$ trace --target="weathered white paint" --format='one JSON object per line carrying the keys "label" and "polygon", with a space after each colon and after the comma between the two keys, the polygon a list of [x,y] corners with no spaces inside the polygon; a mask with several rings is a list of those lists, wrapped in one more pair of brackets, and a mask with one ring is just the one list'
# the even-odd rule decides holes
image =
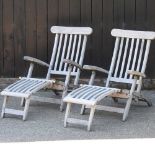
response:
{"label": "weathered white paint", "polygon": [[[65,103],[72,104],[82,104],[81,114],[85,113],[84,112],[85,108],[89,108],[91,109],[87,128],[88,132],[90,130],[95,110],[95,109],[99,110],[103,110],[111,112],[115,112],[123,114],[123,122],[127,119],[130,107],[133,99],[138,100],[142,99],[142,100],[147,102],[150,107],[149,101],[145,100],[140,93],[141,89],[142,82],[142,78],[145,77],[145,72],[150,46],[151,40],[155,39],[155,32],[135,31],[127,30],[113,29],[111,32],[112,36],[115,36],[116,38],[113,55],[111,64],[109,72],[104,70],[97,67],[87,65],[83,68],[87,70],[92,70],[92,74],[89,83],[91,85],[85,85],[75,90],[70,93],[63,99]],[[124,108],[120,108],[112,106],[108,106],[98,105],[98,104],[102,99],[108,96],[118,98],[122,98],[127,99],[127,101]],[[106,87],[92,86],[95,77],[96,71],[108,73],[108,79],[107,77]],[[110,82],[126,83],[131,85],[131,89],[126,93],[121,90],[114,88],[110,88]],[[66,115],[66,120],[71,119],[68,123],[78,123],[81,121],[72,121],[75,119],[69,118],[69,115]],[[84,125],[86,123],[80,123]],[[134,95],[135,93],[136,91],[136,95]],[[146,41],[146,46],[145,44]]]}

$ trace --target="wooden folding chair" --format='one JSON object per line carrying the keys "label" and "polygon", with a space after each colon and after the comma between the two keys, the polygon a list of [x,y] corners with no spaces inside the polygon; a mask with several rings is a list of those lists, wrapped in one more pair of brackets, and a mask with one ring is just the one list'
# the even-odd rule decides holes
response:
{"label": "wooden folding chair", "polygon": [[[77,85],[79,80],[80,73],[80,69],[82,69],[82,67],[85,51],[87,39],[87,36],[91,34],[92,33],[92,29],[88,27],[68,27],[54,26],[51,28],[51,32],[55,34],[55,39],[50,64],[48,64],[38,59],[27,56],[24,57],[24,60],[29,61],[30,65],[28,73],[26,78],[22,78],[18,81],[12,84],[3,90],[0,94],[4,96],[4,99],[1,116],[3,118],[6,113],[8,114],[12,114],[19,115],[23,116],[23,120],[25,120],[27,116],[30,100],[35,100],[45,102],[50,102],[54,103],[57,101],[61,104],[60,108],[63,109],[64,105],[62,101],[62,98],[67,94],[69,85],[70,83],[70,78],[75,76],[74,81],[74,85]],[[33,96],[31,95],[42,89],[47,87],[50,87],[50,89],[55,90],[62,90],[62,95],[60,99],[58,100],[50,98]],[[35,63],[44,66],[48,68],[47,74],[45,79],[31,78],[34,66]],[[21,100],[22,105],[25,105],[24,110],[18,110],[7,108],[6,107],[8,97],[17,97],[21,98],[22,102]],[[53,75],[65,76],[65,83],[59,82],[55,79],[50,80]]]}
{"label": "wooden folding chair", "polygon": [[[86,70],[91,70],[92,74],[89,83],[89,85],[85,85],[73,91],[66,96],[63,101],[67,103],[66,116],[65,114],[64,126],[66,127],[68,123],[76,123],[80,124],[87,125],[87,129],[90,130],[95,109],[99,110],[103,110],[111,112],[122,113],[123,115],[123,120],[124,122],[127,118],[132,101],[132,100],[139,101],[139,100],[147,102],[148,106],[151,106],[151,103],[141,95],[142,80],[145,76],[145,71],[147,63],[151,40],[155,39],[155,32],[141,31],[124,30],[118,29],[113,29],[111,32],[112,36],[116,37],[115,45],[112,59],[111,63],[110,70],[108,71],[99,67],[86,65],[85,64],[83,68]],[[71,104],[79,104],[83,105],[81,111],[82,115],[87,107],[91,109],[89,119],[89,121],[82,120],[71,118],[69,118]],[[106,105],[99,105],[100,101],[107,96],[112,97],[116,102],[118,98],[127,99],[127,101],[124,108],[117,107]],[[96,73],[96,71],[108,74],[108,76],[105,87],[93,86],[94,80]],[[127,90],[114,88],[110,88],[112,83],[117,83],[121,84],[123,83],[131,85],[129,90]]]}

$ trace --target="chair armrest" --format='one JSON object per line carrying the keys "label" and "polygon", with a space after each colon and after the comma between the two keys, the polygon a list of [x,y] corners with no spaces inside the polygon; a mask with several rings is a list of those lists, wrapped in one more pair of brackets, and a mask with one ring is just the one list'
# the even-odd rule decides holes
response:
{"label": "chair armrest", "polygon": [[34,63],[36,63],[42,66],[49,67],[49,64],[46,63],[38,59],[28,56],[24,56],[24,60],[27,61]]}
{"label": "chair armrest", "polygon": [[82,70],[83,70],[82,66],[77,63],[73,61],[68,59],[64,59],[63,62],[69,64],[78,68]]}
{"label": "chair armrest", "polygon": [[127,73],[134,76],[141,77],[145,78],[147,76],[145,74],[137,71],[132,70],[128,70]]}
{"label": "chair armrest", "polygon": [[96,71],[108,74],[110,72],[100,67],[89,65],[84,65],[83,68],[85,70]]}

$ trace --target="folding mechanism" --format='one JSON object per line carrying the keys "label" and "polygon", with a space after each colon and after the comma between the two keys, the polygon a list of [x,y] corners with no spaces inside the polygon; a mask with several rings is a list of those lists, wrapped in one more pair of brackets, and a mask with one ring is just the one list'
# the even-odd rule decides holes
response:
{"label": "folding mechanism", "polygon": [[[23,116],[23,120],[25,120],[27,116],[30,100],[35,100],[45,102],[50,102],[54,103],[57,102],[62,105],[59,107],[62,111],[64,107],[64,103],[62,102],[62,98],[67,94],[70,83],[70,78],[74,76],[74,85],[77,85],[79,80],[80,72],[82,68],[83,61],[85,53],[86,46],[87,40],[87,36],[91,34],[92,33],[92,29],[88,27],[70,27],[54,26],[52,27],[51,28],[51,32],[55,34],[55,39],[50,64],[48,64],[38,59],[27,56],[24,57],[24,60],[30,62],[30,65],[28,73],[26,78],[22,78],[18,81],[12,84],[3,90],[0,94],[4,96],[4,99],[1,116],[3,118],[6,113],[11,114],[19,115]],[[33,94],[42,89],[48,87],[54,91],[58,90],[62,90],[62,95],[60,95],[60,99],[55,99],[43,97],[40,97],[32,95]],[[36,64],[47,67],[48,69],[47,74],[45,79],[31,78],[34,66],[34,64]],[[6,106],[9,97],[16,97],[21,98],[21,103],[24,107],[24,110],[18,110],[7,108]],[[65,76],[65,82],[58,81],[55,79],[50,80],[53,75],[56,75]]]}
{"label": "folding mechanism", "polygon": [[[95,109],[107,111],[112,112],[123,113],[123,120],[124,122],[127,118],[132,101],[132,100],[139,101],[143,101],[147,102],[148,106],[153,105],[149,101],[142,96],[141,91],[142,84],[142,80],[145,76],[145,71],[147,63],[151,40],[155,39],[155,32],[143,31],[135,31],[129,30],[113,29],[111,32],[112,36],[116,37],[113,55],[111,63],[110,70],[108,71],[99,67],[87,65],[84,65],[83,70],[93,71],[89,83],[89,85],[85,85],[80,88],[74,90],[65,97],[63,101],[67,103],[66,116],[65,114],[64,126],[66,127],[68,123],[80,124],[87,125],[87,130],[89,131],[91,126],[94,113]],[[86,108],[90,108],[90,115],[88,121],[71,118],[69,117],[71,104],[81,104],[82,106],[81,110],[81,114],[83,114]],[[124,108],[121,108],[108,105],[103,105],[99,104],[103,98],[108,96],[113,97],[114,101],[118,101],[118,98],[123,99],[127,99],[126,103]],[[96,72],[100,72],[108,74],[107,82],[105,87],[93,86],[94,81]],[[112,88],[110,84],[115,83],[121,84],[124,83],[130,85],[130,89],[126,91],[122,89]]]}

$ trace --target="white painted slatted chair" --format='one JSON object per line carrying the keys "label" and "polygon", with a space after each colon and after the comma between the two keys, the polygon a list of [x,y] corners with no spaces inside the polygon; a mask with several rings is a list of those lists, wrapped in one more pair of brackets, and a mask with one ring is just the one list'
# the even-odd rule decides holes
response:
{"label": "white painted slatted chair", "polygon": [[[101,68],[93,66],[84,65],[84,69],[93,71],[89,83],[89,85],[85,85],[75,90],[70,93],[63,99],[67,103],[67,107],[65,116],[64,125],[66,127],[68,123],[72,123],[76,124],[77,123],[87,125],[87,130],[90,130],[91,125],[95,110],[95,109],[108,111],[111,112],[123,113],[123,121],[127,120],[128,113],[133,99],[137,101],[139,100],[147,102],[149,107],[152,104],[146,100],[141,94],[142,80],[145,76],[145,71],[147,63],[151,40],[155,39],[155,32],[141,31],[133,31],[129,30],[113,29],[111,32],[112,36],[116,37],[115,45],[111,64],[109,72]],[[71,118],[69,116],[70,112],[71,104],[75,104],[73,103],[83,105],[81,110],[81,114],[85,113],[84,112],[85,108],[91,108],[89,119],[88,121]],[[116,107],[108,105],[100,105],[98,104],[101,100],[108,96],[112,96],[116,102],[118,97],[119,98],[127,99],[127,101],[124,108]],[[97,71],[108,74],[107,82],[105,87],[93,86],[94,78]],[[117,83],[125,83],[131,85],[131,89],[126,92],[122,89],[110,88],[110,84],[114,82]]]}
{"label": "white painted slatted chair", "polygon": [[[73,78],[74,76],[74,84],[77,85],[82,67],[85,51],[87,39],[87,36],[91,34],[92,33],[92,29],[88,27],[70,27],[54,26],[51,28],[51,32],[55,34],[55,38],[53,50],[51,58],[50,64],[48,64],[38,59],[27,56],[24,57],[24,60],[29,61],[30,65],[27,77],[23,78],[4,89],[1,93],[4,97],[4,101],[2,109],[1,117],[3,118],[6,113],[8,114],[12,114],[19,115],[23,116],[23,120],[25,120],[27,116],[30,100],[35,100],[45,102],[53,102],[51,103],[59,102],[60,105],[61,103],[61,109],[62,111],[64,105],[63,104],[62,99],[67,93],[71,75]],[[49,86],[52,89],[59,89],[60,91],[60,86],[63,92],[61,98],[59,99],[41,97],[33,96],[31,95],[38,91]],[[21,100],[22,105],[25,105],[24,110],[18,110],[7,108],[6,107],[7,100],[9,96],[22,98],[22,102]],[[48,68],[46,79],[31,78],[34,66],[35,63],[44,66]],[[51,79],[53,75],[61,75],[66,76],[64,86],[57,85],[57,83],[55,79],[53,80],[49,80]],[[58,84],[60,83],[59,81]]]}

